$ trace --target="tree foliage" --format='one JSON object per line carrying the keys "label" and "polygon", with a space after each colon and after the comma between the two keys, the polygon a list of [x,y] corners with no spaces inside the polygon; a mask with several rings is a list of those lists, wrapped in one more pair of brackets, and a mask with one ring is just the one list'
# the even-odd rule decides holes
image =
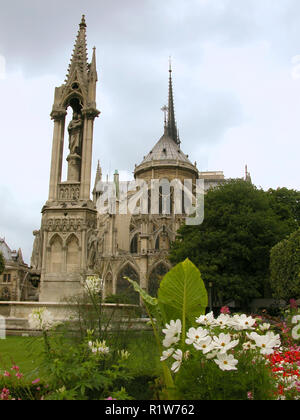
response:
{"label": "tree foliage", "polygon": [[271,199],[271,206],[280,219],[288,222],[292,231],[300,227],[300,191],[292,190],[285,188],[278,188],[277,190],[269,189],[268,193]]}
{"label": "tree foliage", "polygon": [[274,297],[288,301],[293,298],[300,298],[300,228],[288,238],[280,242],[272,248],[271,253],[270,267],[271,269],[271,286],[274,293]]}
{"label": "tree foliage", "polygon": [[282,202],[279,198],[280,194],[262,191],[250,183],[242,180],[232,180],[216,188],[209,190],[205,197],[205,215],[203,224],[196,226],[182,226],[178,233],[178,239],[172,244],[170,256],[171,263],[177,263],[188,258],[199,268],[206,284],[211,281],[221,303],[233,299],[242,306],[246,306],[251,299],[263,296],[267,285],[266,281],[269,277],[270,249],[298,227],[286,201]]}

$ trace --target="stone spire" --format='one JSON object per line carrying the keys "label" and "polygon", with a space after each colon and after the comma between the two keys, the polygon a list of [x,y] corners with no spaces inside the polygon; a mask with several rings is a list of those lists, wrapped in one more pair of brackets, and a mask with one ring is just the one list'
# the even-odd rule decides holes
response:
{"label": "stone spire", "polygon": [[96,188],[97,183],[102,180],[102,169],[100,164],[100,160],[98,160],[97,171],[96,170],[95,186]]}
{"label": "stone spire", "polygon": [[89,72],[90,78],[92,78],[98,81],[98,78],[96,66],[96,47],[94,47],[93,50],[92,60],[90,65],[89,66]]}
{"label": "stone spire", "polygon": [[171,61],[170,59],[169,70],[169,89],[168,110],[168,121],[167,125],[169,137],[177,144],[178,144],[179,146],[180,142],[178,135],[177,127],[175,117],[174,102],[173,95],[172,74],[172,70]]}
{"label": "stone spire", "polygon": [[97,193],[97,185],[101,180],[102,182],[102,169],[100,164],[100,160],[98,160],[97,171],[96,170],[95,182],[93,192],[94,201],[95,203],[99,195]]}
{"label": "stone spire", "polygon": [[78,71],[77,72],[77,76],[82,82],[86,82],[88,77],[88,57],[87,52],[86,29],[87,27],[85,19],[85,15],[83,15],[81,22],[79,25],[79,29],[72,55],[70,64],[68,70],[66,81],[67,83],[71,79],[73,79],[74,72]]}

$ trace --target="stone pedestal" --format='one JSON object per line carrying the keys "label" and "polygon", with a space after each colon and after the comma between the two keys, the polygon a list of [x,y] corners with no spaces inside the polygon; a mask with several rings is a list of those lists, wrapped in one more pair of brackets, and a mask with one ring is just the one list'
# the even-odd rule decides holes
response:
{"label": "stone pedestal", "polygon": [[81,166],[81,158],[79,155],[75,154],[71,154],[67,157],[68,167],[68,176],[67,178],[68,182],[80,182]]}

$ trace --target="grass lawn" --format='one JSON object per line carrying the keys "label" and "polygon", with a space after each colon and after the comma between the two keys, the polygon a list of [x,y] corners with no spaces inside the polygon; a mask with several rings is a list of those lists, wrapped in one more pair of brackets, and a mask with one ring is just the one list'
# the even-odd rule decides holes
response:
{"label": "grass lawn", "polygon": [[4,340],[0,340],[0,371],[6,370],[10,370],[13,365],[16,365],[20,367],[20,371],[29,379],[37,377],[39,372],[38,367],[41,361],[41,353],[43,349],[43,345],[40,338],[32,337],[8,337]]}
{"label": "grass lawn", "polygon": [[[39,367],[42,361],[43,341],[41,337],[8,337],[4,340],[0,340],[0,372],[6,370],[10,370],[13,365],[19,366],[22,373],[29,379],[39,377],[44,377]],[[161,371],[159,356],[155,341],[151,332],[128,333],[127,331],[127,336],[120,348],[124,348],[129,351],[131,356],[128,360],[128,365],[132,373],[136,376],[144,375],[149,376],[159,375]]]}

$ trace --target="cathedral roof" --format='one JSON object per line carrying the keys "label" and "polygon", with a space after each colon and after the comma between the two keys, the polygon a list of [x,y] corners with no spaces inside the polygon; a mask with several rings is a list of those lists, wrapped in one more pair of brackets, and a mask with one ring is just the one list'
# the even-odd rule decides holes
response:
{"label": "cathedral roof", "polygon": [[188,156],[183,153],[178,144],[174,142],[174,141],[165,130],[164,134],[156,144],[150,152],[144,159],[141,164],[141,165],[147,162],[156,161],[169,161],[182,162],[192,164],[188,158]]}
{"label": "cathedral roof", "polygon": [[6,262],[7,261],[13,261],[18,262],[24,264],[24,263],[21,250],[20,248],[19,251],[11,250],[9,246],[7,244],[4,238],[0,238],[0,251],[2,254]]}

